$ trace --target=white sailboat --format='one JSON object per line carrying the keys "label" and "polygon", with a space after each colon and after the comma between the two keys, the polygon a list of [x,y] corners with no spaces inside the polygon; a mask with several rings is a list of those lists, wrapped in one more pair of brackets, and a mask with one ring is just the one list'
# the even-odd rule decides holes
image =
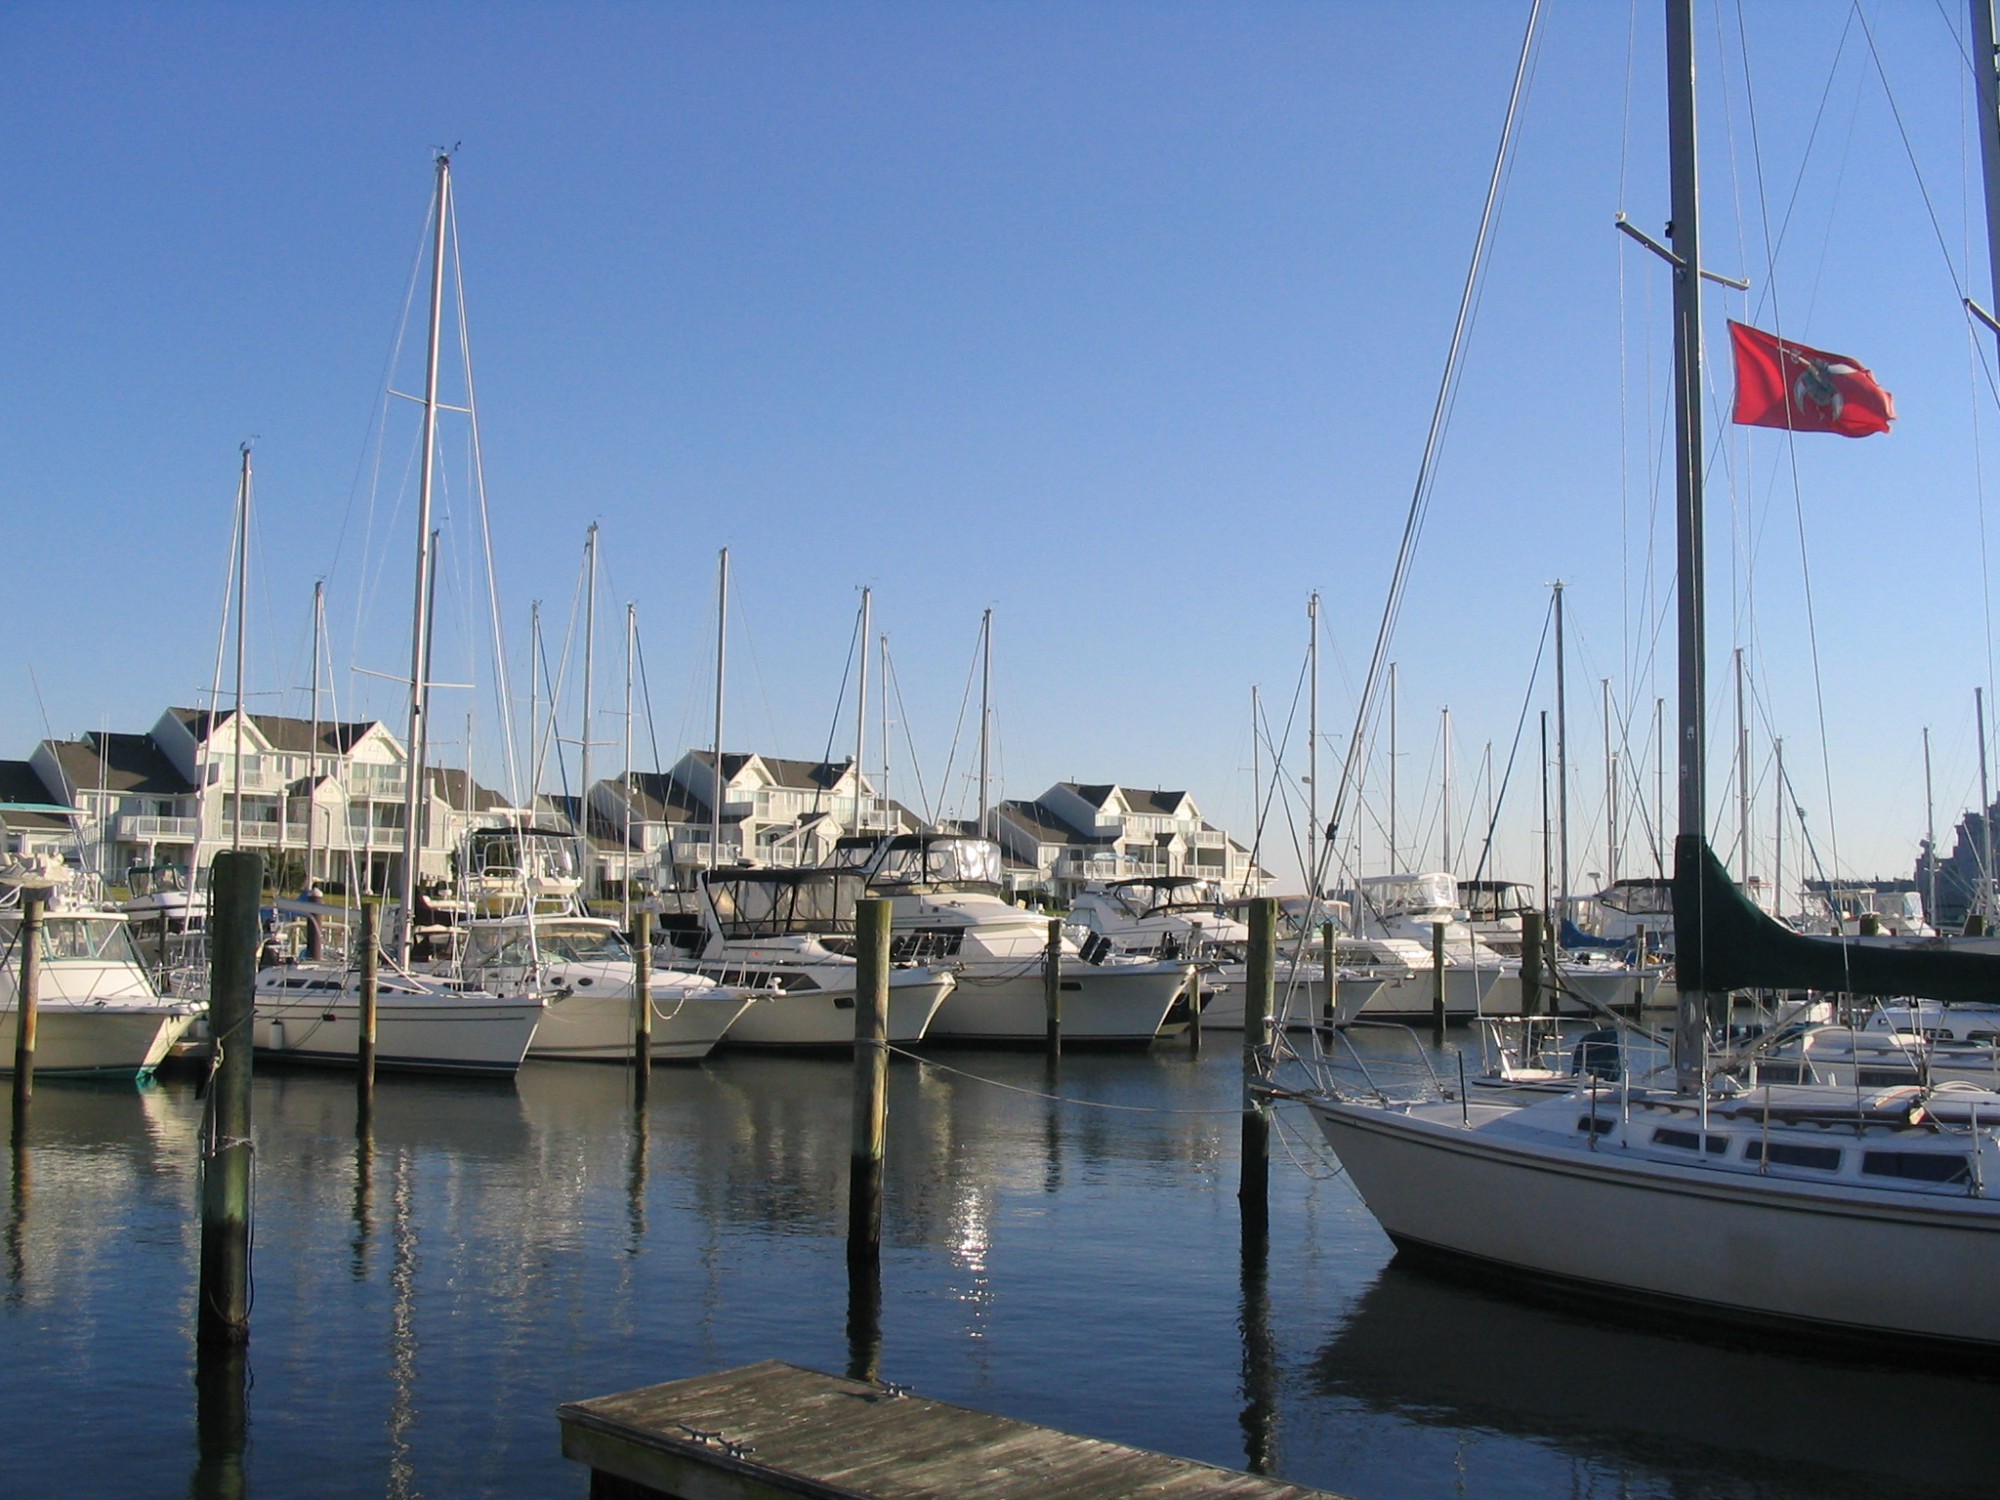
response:
{"label": "white sailboat", "polygon": [[[1982,956],[1897,954],[1789,933],[1744,900],[1705,844],[1699,276],[1692,0],[1667,0],[1669,119],[1673,161],[1672,242],[1680,540],[1681,800],[1675,871],[1679,1003],[1672,1086],[1599,1078],[1531,1104],[1488,1105],[1448,1089],[1332,1088],[1306,1101],[1366,1203],[1401,1251],[1603,1299],[1668,1308],[1678,1315],[1992,1362],[2000,1355],[2000,1199],[1986,1194],[2000,1167],[2000,1094],[1969,1087],[1745,1085],[1710,1068],[1707,1047],[1710,993],[1739,985],[1801,985],[1874,993],[1965,994],[2000,983],[2000,963]],[[1994,51],[1990,0],[1978,0],[1981,64],[1989,74]],[[1990,77],[1982,100],[1993,127]]]}

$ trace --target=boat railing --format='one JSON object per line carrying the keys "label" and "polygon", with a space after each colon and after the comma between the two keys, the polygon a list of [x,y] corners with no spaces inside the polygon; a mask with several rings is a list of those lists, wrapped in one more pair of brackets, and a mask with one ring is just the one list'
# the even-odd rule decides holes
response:
{"label": "boat railing", "polygon": [[[1435,1069],[1420,1037],[1413,1028],[1395,1022],[1356,1020],[1332,1030],[1321,1039],[1328,1089],[1344,1097],[1358,1093],[1386,1105],[1434,1102],[1455,1096]],[[1368,1056],[1356,1044],[1357,1035],[1379,1033],[1402,1036],[1408,1040],[1408,1056],[1387,1053]]]}

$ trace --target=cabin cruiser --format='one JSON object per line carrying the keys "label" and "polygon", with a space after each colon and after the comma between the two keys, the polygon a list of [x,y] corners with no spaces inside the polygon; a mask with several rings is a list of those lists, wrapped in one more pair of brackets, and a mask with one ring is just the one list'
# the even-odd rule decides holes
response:
{"label": "cabin cruiser", "polygon": [[[1073,901],[1068,923],[1086,962],[1189,958],[1204,965],[1202,1025],[1236,1030],[1244,1027],[1249,928],[1215,880],[1183,875],[1129,879],[1088,885]],[[1326,976],[1318,937],[1294,925],[1288,932],[1280,924],[1273,978],[1273,1017],[1292,1029],[1307,1029],[1320,1024],[1343,1024],[1354,1016],[1390,975],[1341,964],[1336,975],[1334,1009],[1328,1016]]]}
{"label": "cabin cruiser", "polygon": [[1444,998],[1447,1019],[1465,1021],[1481,1014],[1518,1012],[1521,1000],[1519,961],[1506,959],[1479,939],[1461,918],[1456,881],[1448,872],[1361,877],[1345,901],[1346,927],[1363,944],[1388,942],[1396,946],[1383,957],[1422,971],[1422,983],[1385,986],[1363,1009],[1363,1015],[1376,1019],[1431,1015],[1434,926],[1444,924]]}
{"label": "cabin cruiser", "polygon": [[[1049,937],[1047,917],[1010,904],[1001,896],[1002,862],[998,844],[972,835],[927,833],[844,839],[836,849],[835,866],[862,870],[870,893],[892,900],[893,955],[900,961],[953,964],[958,982],[931,1022],[928,1039],[978,1043],[1042,1042],[1048,1036],[1044,973]],[[1195,970],[1187,961],[1154,961],[1090,964],[1070,938],[1061,937],[1061,1029],[1064,1043],[1146,1045],[1158,1034]]]}
{"label": "cabin cruiser", "polygon": [[[703,872],[700,883],[706,941],[697,956],[683,957],[664,949],[664,962],[695,977],[762,991],[732,1027],[727,1040],[730,1047],[805,1048],[851,1048],[855,1040],[857,963],[854,953],[857,900],[866,892],[866,878],[857,870],[745,867]],[[958,980],[951,965],[898,962],[888,976],[887,1041],[904,1045],[922,1040]]]}
{"label": "cabin cruiser", "polygon": [[161,997],[132,943],[128,919],[120,912],[98,909],[82,900],[77,882],[66,878],[59,864],[35,869],[19,865],[0,871],[0,1071],[13,1071],[19,1023],[23,889],[45,896],[39,943],[35,1073],[139,1080],[154,1070],[202,1010],[198,1004]]}

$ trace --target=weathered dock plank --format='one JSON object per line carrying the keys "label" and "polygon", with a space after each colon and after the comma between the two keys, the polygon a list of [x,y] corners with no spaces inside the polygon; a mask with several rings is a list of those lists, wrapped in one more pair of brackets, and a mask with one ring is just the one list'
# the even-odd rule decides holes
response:
{"label": "weathered dock plank", "polygon": [[973,1500],[1101,1500],[1138,1496],[1161,1500],[1335,1500],[1327,1492],[1033,1425],[775,1361],[574,1403],[559,1408],[564,1454],[591,1467],[596,1500],[927,1500],[932,1497]]}

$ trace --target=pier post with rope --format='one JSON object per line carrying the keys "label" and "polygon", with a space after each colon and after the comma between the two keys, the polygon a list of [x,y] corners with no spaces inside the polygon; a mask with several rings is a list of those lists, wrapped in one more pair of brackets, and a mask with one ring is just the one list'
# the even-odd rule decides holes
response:
{"label": "pier post with rope", "polygon": [[363,896],[360,909],[358,1026],[356,1087],[359,1122],[364,1129],[372,1112],[375,1075],[379,988],[379,907]]}
{"label": "pier post with rope", "polygon": [[12,1132],[16,1143],[25,1138],[32,1098],[37,1032],[42,923],[45,901],[45,889],[24,887],[21,892],[21,918],[18,931],[21,958],[18,967],[17,1030],[12,1098]]}
{"label": "pier post with rope", "polygon": [[1522,934],[1520,973],[1522,1015],[1529,1017],[1537,1015],[1540,1009],[1543,971],[1544,921],[1541,912],[1527,911],[1521,914]]}
{"label": "pier post with rope", "polygon": [[651,1069],[652,1019],[651,987],[652,971],[652,912],[643,908],[633,912],[634,1002],[635,1023],[633,1054],[635,1103],[642,1111],[648,1095]]}
{"label": "pier post with rope", "polygon": [[1049,918],[1047,924],[1047,941],[1044,958],[1044,980],[1047,1054],[1053,1060],[1061,1057],[1062,924],[1060,918]]}
{"label": "pier post with rope", "polygon": [[1440,1046],[1445,1041],[1447,1020],[1446,989],[1446,960],[1445,956],[1447,924],[1440,921],[1432,923],[1432,940],[1431,949],[1433,969],[1432,996],[1432,1015],[1434,1039]]}
{"label": "pier post with rope", "polygon": [[856,903],[855,1031],[848,1253],[850,1268],[879,1262],[887,1117],[887,1018],[890,965],[891,902],[885,898],[865,898]]}
{"label": "pier post with rope", "polygon": [[1259,1091],[1269,1038],[1268,1029],[1274,994],[1277,901],[1271,897],[1259,897],[1250,902],[1244,1019],[1242,1133],[1239,1199],[1245,1230],[1261,1233],[1268,1224],[1269,1121],[1267,1107]]}
{"label": "pier post with rope", "polygon": [[206,1123],[201,1144],[201,1223],[197,1339],[200,1344],[243,1345],[249,1337],[249,1258],[252,1175],[253,1006],[263,859],[257,852],[227,851],[216,855],[211,873],[209,1022],[214,1050]]}

